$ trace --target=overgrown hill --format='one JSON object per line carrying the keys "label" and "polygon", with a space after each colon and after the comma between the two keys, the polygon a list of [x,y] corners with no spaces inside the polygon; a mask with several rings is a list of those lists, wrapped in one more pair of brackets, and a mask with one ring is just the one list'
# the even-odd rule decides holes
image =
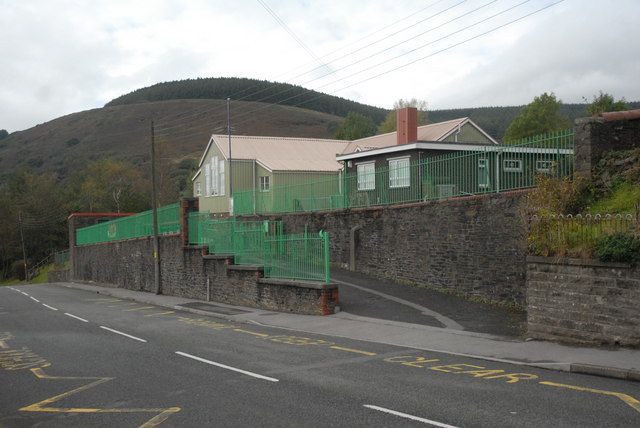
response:
{"label": "overgrown hill", "polygon": [[[167,101],[113,106],[70,114],[23,131],[15,132],[0,142],[0,182],[22,168],[39,173],[53,171],[64,178],[90,161],[109,157],[128,161],[138,165],[145,165],[149,162],[150,119],[154,120],[156,127],[156,141],[163,162],[177,164],[186,159],[198,159],[205,147],[212,132],[225,132],[226,116],[226,102],[222,100],[173,100]],[[235,133],[249,135],[288,136],[331,138],[342,118],[336,116],[288,106],[269,106],[259,103],[238,101],[233,103],[233,113],[238,116],[248,111],[256,111],[233,127]]]}
{"label": "overgrown hill", "polygon": [[105,105],[106,107],[120,105],[169,100],[184,99],[216,99],[225,100],[229,97],[233,100],[252,101],[294,106],[329,114],[344,117],[350,112],[356,112],[370,117],[377,123],[382,122],[388,110],[342,98],[322,93],[291,84],[244,78],[221,78],[200,78],[158,83],[154,85],[136,90],[116,98]]}

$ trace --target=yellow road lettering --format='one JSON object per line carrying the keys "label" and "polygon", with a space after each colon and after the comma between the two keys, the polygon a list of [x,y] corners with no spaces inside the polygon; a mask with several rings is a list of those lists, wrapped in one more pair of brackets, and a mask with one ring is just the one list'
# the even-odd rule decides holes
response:
{"label": "yellow road lettering", "polygon": [[158,316],[165,315],[173,314],[176,312],[174,311],[165,311],[167,312],[162,312],[153,314],[143,315],[146,317]]}
{"label": "yellow road lettering", "polygon": [[455,364],[436,366],[432,366],[428,369],[439,371],[450,373],[458,373],[462,371],[466,368],[480,369],[484,369],[484,367],[467,364]]}
{"label": "yellow road lettering", "polygon": [[640,401],[633,397],[627,394],[618,392],[594,389],[590,388],[566,384],[562,384],[548,381],[541,381],[540,384],[542,385],[554,387],[567,389],[576,391],[593,393],[608,396],[612,396],[617,398],[621,400],[638,412],[640,413]]}
{"label": "yellow road lettering", "polygon": [[441,360],[437,359],[427,359],[426,357],[418,356],[399,356],[395,357],[390,357],[383,360],[391,363],[398,363],[407,366],[420,368],[424,368],[426,363],[437,362]]}
{"label": "yellow road lettering", "polygon": [[488,369],[486,370],[477,370],[463,371],[459,373],[461,373],[470,375],[473,377],[483,377],[491,375],[496,375],[504,373],[504,370],[492,370]]}
{"label": "yellow road lettering", "polygon": [[267,334],[265,334],[251,331],[238,328],[235,328],[234,331],[242,333],[249,334],[255,336],[264,338],[270,336]]}
{"label": "yellow road lettering", "polygon": [[348,352],[360,354],[368,356],[373,356],[377,355],[376,353],[349,348],[348,348],[335,345],[329,347],[332,349]]}
{"label": "yellow road lettering", "polygon": [[506,383],[516,383],[522,380],[529,380],[538,379],[537,375],[525,373],[508,373],[500,375],[483,377],[486,379],[493,379],[504,378],[508,379]]}

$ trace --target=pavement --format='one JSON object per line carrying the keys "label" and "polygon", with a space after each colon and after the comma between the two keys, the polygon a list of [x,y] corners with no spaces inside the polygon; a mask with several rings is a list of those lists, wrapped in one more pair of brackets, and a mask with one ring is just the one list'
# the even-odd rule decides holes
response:
{"label": "pavement", "polygon": [[528,340],[522,334],[523,314],[487,305],[467,301],[427,290],[414,288],[345,271],[335,271],[332,276],[340,285],[341,309],[339,313],[325,317],[290,314],[195,300],[81,283],[66,283],[62,285],[100,294],[224,319],[230,321],[342,338],[365,341],[455,355],[561,371],[640,381],[640,350],[575,347],[544,341]]}

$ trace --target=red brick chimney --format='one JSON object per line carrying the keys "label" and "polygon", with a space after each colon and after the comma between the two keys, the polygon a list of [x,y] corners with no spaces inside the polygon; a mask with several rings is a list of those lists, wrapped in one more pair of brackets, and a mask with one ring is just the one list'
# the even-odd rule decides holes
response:
{"label": "red brick chimney", "polygon": [[397,110],[397,145],[405,144],[417,141],[417,109],[413,107],[407,107]]}

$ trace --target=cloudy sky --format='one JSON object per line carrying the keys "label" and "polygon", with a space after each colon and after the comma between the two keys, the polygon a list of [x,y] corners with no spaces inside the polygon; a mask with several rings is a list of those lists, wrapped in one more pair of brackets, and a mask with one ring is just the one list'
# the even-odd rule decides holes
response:
{"label": "cloudy sky", "polygon": [[85,0],[0,0],[0,129],[19,131],[68,113],[100,107],[114,97],[157,82],[199,77],[237,76],[289,82],[389,109],[398,98],[427,99],[430,109],[526,103],[541,92],[554,91],[564,102],[580,102],[601,90],[629,100],[640,100],[640,25],[640,0],[566,0],[554,5],[558,0],[305,0],[191,0],[187,1]]}

